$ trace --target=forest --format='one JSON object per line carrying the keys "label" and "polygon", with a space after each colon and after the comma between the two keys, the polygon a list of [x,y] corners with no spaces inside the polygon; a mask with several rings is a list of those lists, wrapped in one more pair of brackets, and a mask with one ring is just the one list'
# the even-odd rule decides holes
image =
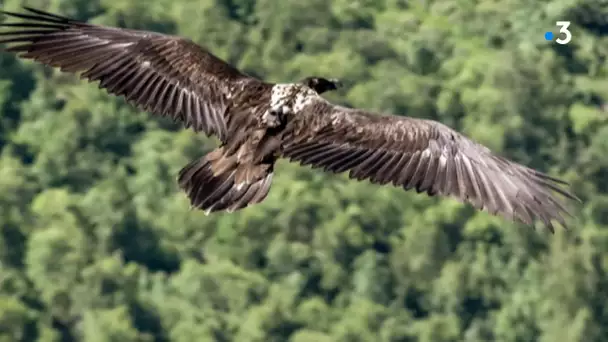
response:
{"label": "forest", "polygon": [[[346,87],[323,96],[335,103],[401,115],[438,120],[462,132],[502,155],[567,181],[583,203],[575,207],[568,229],[558,228],[553,235],[544,228],[513,223],[450,200],[352,180],[282,161],[278,164],[271,191],[265,202],[234,213],[205,214],[191,209],[175,178],[182,167],[217,146],[218,141],[138,110],[77,77],[0,52],[0,342],[185,342],[200,341],[277,342],[419,342],[486,341],[595,342],[608,341],[608,103],[608,4],[602,0],[96,0],[2,0],[3,10],[18,11],[25,5],[98,24],[152,30],[190,38],[247,73],[273,82],[290,82],[312,75],[341,79]],[[571,41],[564,46],[545,40],[545,31],[559,32],[556,21],[570,21]]]}

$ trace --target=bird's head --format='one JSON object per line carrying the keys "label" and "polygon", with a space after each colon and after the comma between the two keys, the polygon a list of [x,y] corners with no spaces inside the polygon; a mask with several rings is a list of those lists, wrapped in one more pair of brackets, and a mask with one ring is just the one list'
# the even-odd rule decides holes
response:
{"label": "bird's head", "polygon": [[342,83],[337,79],[328,79],[320,77],[307,77],[302,80],[299,83],[303,84],[314,90],[319,94],[321,94],[327,91],[336,90],[341,87],[342,87]]}

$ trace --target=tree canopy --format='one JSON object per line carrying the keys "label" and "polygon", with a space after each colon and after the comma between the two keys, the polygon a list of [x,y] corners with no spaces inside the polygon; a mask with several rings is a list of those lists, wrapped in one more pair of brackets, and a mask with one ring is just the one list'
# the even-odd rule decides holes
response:
{"label": "tree canopy", "polygon": [[[608,97],[608,7],[602,0],[421,0],[156,0],[4,0],[2,9],[14,11],[25,5],[96,23],[185,35],[249,74],[271,81],[293,81],[312,74],[340,79],[347,87],[326,97],[340,104],[441,121],[514,160],[569,181],[583,203],[574,213],[570,230],[548,231],[507,222],[450,199],[432,198],[390,187],[381,187],[280,162],[269,197],[262,203],[235,213],[210,215],[190,210],[186,196],[177,189],[176,174],[185,164],[212,149],[218,142],[136,109],[74,76],[2,53],[0,60],[0,341],[46,342],[75,341],[107,342],[154,341],[324,342],[471,341],[606,341],[608,329],[608,110],[604,98]],[[565,46],[544,40],[544,31],[558,32],[555,22],[571,20],[572,41]]]}

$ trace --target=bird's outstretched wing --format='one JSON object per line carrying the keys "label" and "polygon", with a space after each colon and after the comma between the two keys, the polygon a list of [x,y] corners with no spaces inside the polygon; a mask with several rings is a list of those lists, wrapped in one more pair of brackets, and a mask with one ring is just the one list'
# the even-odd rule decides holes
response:
{"label": "bird's outstretched wing", "polygon": [[431,195],[449,195],[495,215],[501,215],[509,219],[529,224],[539,218],[553,233],[553,219],[565,227],[564,214],[569,214],[563,199],[579,200],[564,188],[565,182],[493,154],[490,150],[436,121],[397,116],[381,115],[334,105],[321,98],[312,96],[300,112],[295,113],[283,136],[282,157],[336,173],[350,171],[349,177],[359,180],[368,179],[373,183],[384,185],[390,183],[408,190],[413,188]]}
{"label": "bird's outstretched wing", "polygon": [[268,87],[272,86],[243,73],[191,41],[180,37],[151,32],[93,25],[30,8],[24,7],[27,13],[0,12],[10,17],[22,19],[18,22],[0,24],[0,44],[8,44],[5,51],[18,53],[20,57],[34,60],[67,72],[82,73],[81,77],[93,81],[100,81],[100,86],[115,95],[122,95],[131,103],[143,110],[170,117],[209,135],[216,135],[220,140],[225,141],[228,103],[232,95],[247,86]]}

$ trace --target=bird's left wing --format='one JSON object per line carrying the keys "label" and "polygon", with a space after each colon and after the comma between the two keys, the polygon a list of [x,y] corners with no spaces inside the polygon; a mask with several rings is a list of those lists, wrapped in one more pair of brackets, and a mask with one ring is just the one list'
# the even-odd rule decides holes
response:
{"label": "bird's left wing", "polygon": [[26,13],[0,12],[10,17],[22,19],[18,22],[0,23],[0,44],[9,44],[4,50],[18,53],[21,58],[32,59],[50,66],[59,67],[62,71],[79,73],[91,81],[100,81],[100,86],[115,95],[122,95],[131,103],[142,109],[158,115],[168,116],[209,135],[215,135],[224,142],[227,137],[227,123],[233,113],[228,112],[230,98],[246,87],[258,90],[264,88],[271,89],[271,85],[244,74],[188,39],[154,32],[127,29],[90,24],[34,9],[25,7]]}
{"label": "bird's left wing", "polygon": [[565,226],[564,214],[568,213],[563,202],[564,198],[578,200],[574,195],[561,187],[567,183],[493,154],[489,149],[467,138],[439,122],[400,116],[380,115],[364,111],[333,105],[319,96],[311,96],[307,104],[293,116],[282,137],[282,157],[336,173],[350,171],[349,177],[359,180],[367,179],[376,184],[392,184],[408,190],[414,188],[419,192],[425,192],[431,195],[443,195],[455,197],[462,202],[467,202],[479,209],[517,221],[530,224],[538,218],[553,232],[552,219]]}

